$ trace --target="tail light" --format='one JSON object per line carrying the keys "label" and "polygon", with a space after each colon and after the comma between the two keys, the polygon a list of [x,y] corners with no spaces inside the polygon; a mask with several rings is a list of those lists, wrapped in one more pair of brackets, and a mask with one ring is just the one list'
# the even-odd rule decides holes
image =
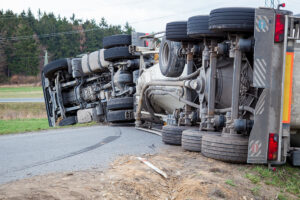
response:
{"label": "tail light", "polygon": [[269,136],[269,140],[268,155],[268,160],[275,160],[277,159],[278,151],[278,134],[272,133],[270,133]]}
{"label": "tail light", "polygon": [[[148,47],[149,45],[149,41],[147,39],[145,42],[145,46]],[[149,33],[144,34],[147,35],[149,35]]]}
{"label": "tail light", "polygon": [[275,36],[274,41],[277,42],[282,42],[284,39],[284,35],[285,21],[285,17],[284,15],[276,14],[275,31]]}

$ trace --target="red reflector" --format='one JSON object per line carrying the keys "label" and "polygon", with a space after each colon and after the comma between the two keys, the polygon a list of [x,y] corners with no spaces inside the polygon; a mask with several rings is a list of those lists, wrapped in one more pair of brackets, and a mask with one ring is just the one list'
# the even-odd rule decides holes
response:
{"label": "red reflector", "polygon": [[[145,42],[145,46],[148,47],[149,45],[149,41],[147,39]],[[149,35],[149,33],[144,34],[147,35]]]}
{"label": "red reflector", "polygon": [[284,39],[284,33],[285,23],[285,19],[284,15],[277,14],[276,16],[275,31],[275,36],[274,41],[277,42],[282,42]]}
{"label": "red reflector", "polygon": [[278,135],[274,133],[270,133],[269,136],[269,140],[268,155],[268,160],[275,160],[277,159],[278,147]]}
{"label": "red reflector", "polygon": [[284,7],[287,5],[284,3],[281,4],[283,8]]}

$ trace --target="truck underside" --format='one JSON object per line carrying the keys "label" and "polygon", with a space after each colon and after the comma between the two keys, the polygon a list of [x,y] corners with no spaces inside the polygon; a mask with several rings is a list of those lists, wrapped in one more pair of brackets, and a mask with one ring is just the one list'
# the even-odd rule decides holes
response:
{"label": "truck underside", "polygon": [[49,123],[49,126],[68,125],[93,121],[113,123],[131,123],[138,127],[162,127],[162,139],[166,144],[181,145],[185,150],[201,152],[204,156],[229,162],[242,163],[283,164],[290,156],[294,165],[300,165],[300,129],[300,103],[297,97],[300,84],[297,78],[300,71],[296,66],[300,65],[300,45],[299,26],[300,18],[294,16],[288,11],[263,8],[220,8],[211,11],[210,15],[200,15],[191,17],[186,21],[169,22],[166,26],[166,31],[158,34],[148,35],[137,33],[110,36],[103,38],[103,49],[75,58],[69,58],[53,61],[45,66],[42,73],[43,88]]}

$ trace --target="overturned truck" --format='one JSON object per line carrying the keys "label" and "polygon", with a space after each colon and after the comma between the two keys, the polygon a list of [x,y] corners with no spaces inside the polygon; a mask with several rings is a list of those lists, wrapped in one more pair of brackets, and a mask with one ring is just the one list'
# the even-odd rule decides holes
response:
{"label": "overturned truck", "polygon": [[268,8],[220,8],[211,11],[210,15],[200,15],[191,17],[186,21],[169,22],[161,39],[157,34],[149,35],[137,33],[110,36],[103,38],[103,49],[75,58],[62,59],[54,61],[45,66],[42,73],[42,80],[49,125],[67,125],[92,121],[115,123],[131,123],[138,127],[155,127],[161,123],[162,140],[167,144],[180,145],[186,150],[201,152],[204,156],[229,162],[244,163],[279,164],[285,163],[289,157],[294,165],[300,165],[300,104],[298,100],[300,71],[297,66],[300,65],[300,37],[299,33],[300,19],[288,11]]}

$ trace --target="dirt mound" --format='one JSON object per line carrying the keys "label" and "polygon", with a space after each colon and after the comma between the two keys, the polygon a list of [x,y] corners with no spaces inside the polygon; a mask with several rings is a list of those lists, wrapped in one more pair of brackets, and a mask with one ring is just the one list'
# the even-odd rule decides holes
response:
{"label": "dirt mound", "polygon": [[[164,200],[177,200],[186,199],[190,200],[213,199],[239,199],[243,200],[258,199],[276,199],[280,189],[260,183],[260,191],[254,193],[252,189],[257,186],[244,176],[245,170],[249,166],[241,165],[232,165],[206,158],[197,153],[192,153],[183,151],[178,147],[172,147],[156,155],[144,155],[145,158],[168,175],[167,180],[140,161],[134,156],[125,156],[116,160],[107,171],[103,172],[96,169],[87,171],[67,173],[54,174],[43,176],[39,176],[14,182],[0,186],[0,199],[43,199],[47,200],[54,199],[126,199],[155,200],[159,199]],[[289,199],[294,197],[289,194]]]}

